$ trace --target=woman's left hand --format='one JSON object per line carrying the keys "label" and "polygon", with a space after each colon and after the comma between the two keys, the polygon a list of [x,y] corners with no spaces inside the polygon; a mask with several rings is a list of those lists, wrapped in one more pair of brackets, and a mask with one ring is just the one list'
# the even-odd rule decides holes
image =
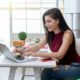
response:
{"label": "woman's left hand", "polygon": [[34,53],[32,52],[27,52],[22,54],[24,55],[22,56],[34,56]]}

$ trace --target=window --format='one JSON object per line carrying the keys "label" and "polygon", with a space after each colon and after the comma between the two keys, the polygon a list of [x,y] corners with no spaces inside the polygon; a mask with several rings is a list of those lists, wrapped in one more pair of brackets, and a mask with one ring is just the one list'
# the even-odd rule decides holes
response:
{"label": "window", "polygon": [[6,44],[8,47],[10,43],[10,24],[9,17],[10,19],[9,14],[9,0],[0,0],[0,43]]}
{"label": "window", "polygon": [[24,31],[31,34],[40,34],[44,33],[43,25],[42,20],[42,16],[45,11],[50,8],[57,7],[59,7],[63,12],[63,0],[0,0],[0,28],[1,26],[0,35],[0,43],[6,43],[4,44],[9,45],[11,41],[9,41],[14,39],[16,35],[13,34],[17,34],[19,32]]}
{"label": "window", "polygon": [[0,8],[9,8],[9,0],[0,0]]}
{"label": "window", "polygon": [[[60,7],[62,11],[63,9],[63,0],[12,0],[11,4],[12,6],[11,5],[12,15],[12,33],[17,33],[21,31],[26,31],[28,33],[35,33],[33,34],[38,33],[44,33],[44,31],[42,23],[42,16],[45,11],[50,8],[57,7],[58,7],[57,4],[58,3],[59,3],[59,7]],[[57,2],[58,1],[60,2]]]}

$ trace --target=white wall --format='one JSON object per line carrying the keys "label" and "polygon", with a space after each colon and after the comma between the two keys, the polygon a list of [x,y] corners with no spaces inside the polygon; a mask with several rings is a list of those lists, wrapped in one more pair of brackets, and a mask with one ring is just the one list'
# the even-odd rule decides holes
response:
{"label": "white wall", "polygon": [[69,25],[74,32],[74,33],[76,37],[76,38],[80,38],[80,0],[64,0],[64,11],[66,20]]}

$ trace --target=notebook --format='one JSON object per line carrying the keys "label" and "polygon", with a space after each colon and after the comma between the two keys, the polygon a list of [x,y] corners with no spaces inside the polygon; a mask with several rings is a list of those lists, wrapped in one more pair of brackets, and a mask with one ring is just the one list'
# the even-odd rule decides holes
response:
{"label": "notebook", "polygon": [[8,59],[15,62],[22,63],[20,62],[25,62],[34,61],[38,59],[38,58],[30,56],[29,57],[25,57],[22,59],[17,59],[13,54],[15,53],[12,53],[6,45],[2,44],[0,44],[0,52]]}

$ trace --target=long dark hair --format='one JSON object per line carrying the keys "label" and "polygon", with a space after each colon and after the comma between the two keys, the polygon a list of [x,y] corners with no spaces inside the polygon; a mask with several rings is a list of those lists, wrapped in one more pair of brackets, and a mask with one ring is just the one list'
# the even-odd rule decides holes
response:
{"label": "long dark hair", "polygon": [[50,43],[52,40],[54,36],[54,32],[52,31],[53,32],[49,32],[45,26],[45,16],[49,15],[50,17],[56,20],[57,18],[59,20],[59,24],[57,25],[59,25],[59,29],[64,32],[65,31],[69,29],[70,31],[70,29],[67,24],[61,12],[58,8],[54,8],[47,10],[43,15],[43,23],[45,31],[46,39],[48,44],[50,45]]}

